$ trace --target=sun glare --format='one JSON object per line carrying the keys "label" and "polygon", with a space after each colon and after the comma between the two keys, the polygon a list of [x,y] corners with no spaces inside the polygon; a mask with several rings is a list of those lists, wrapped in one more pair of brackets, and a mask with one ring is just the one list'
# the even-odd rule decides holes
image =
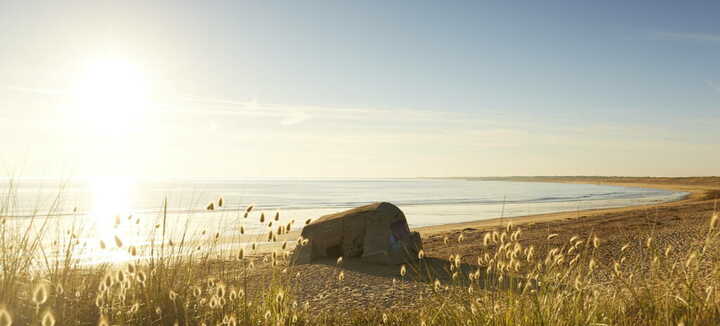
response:
{"label": "sun glare", "polygon": [[[132,233],[128,232],[130,227],[127,217],[131,215],[131,197],[135,188],[135,182],[131,178],[123,177],[95,177],[88,180],[88,186],[92,201],[92,205],[89,214],[95,227],[95,234],[98,241],[102,241],[108,247],[124,247],[135,243],[137,239],[132,238]],[[128,258],[125,250],[107,250],[103,258],[117,261],[124,260]],[[116,239],[120,239],[123,244],[119,246]]]}
{"label": "sun glare", "polygon": [[121,133],[130,131],[134,126],[141,122],[149,101],[149,83],[139,66],[125,60],[117,59],[103,59],[89,62],[76,79],[73,89],[74,107],[78,119],[84,126],[97,128],[104,132],[116,132]]}

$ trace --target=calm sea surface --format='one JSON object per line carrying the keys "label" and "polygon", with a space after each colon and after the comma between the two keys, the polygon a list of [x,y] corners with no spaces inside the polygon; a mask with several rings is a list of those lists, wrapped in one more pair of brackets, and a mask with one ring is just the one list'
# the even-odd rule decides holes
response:
{"label": "calm sea surface", "polygon": [[[687,193],[651,189],[596,185],[466,180],[458,179],[239,179],[229,180],[193,179],[145,181],[120,178],[103,178],[63,183],[56,180],[16,180],[13,215],[22,217],[35,214],[70,215],[76,210],[78,214],[105,215],[92,217],[96,219],[112,218],[116,215],[155,216],[162,210],[164,198],[168,198],[168,210],[172,215],[195,216],[204,223],[213,221],[214,216],[235,217],[250,204],[254,204],[256,212],[272,214],[279,210],[282,217],[302,220],[378,201],[388,201],[397,205],[405,212],[411,226],[425,226],[485,219],[503,216],[508,217],[541,213],[612,207],[668,201],[680,198]],[[211,212],[204,210],[209,202],[215,201],[222,196],[226,205],[222,209]],[[257,230],[260,226],[247,221],[247,230]],[[0,184],[0,189],[8,189],[6,181]]]}
{"label": "calm sea surface", "polygon": [[[229,240],[238,235],[242,225],[246,234],[267,234],[269,217],[279,212],[280,218],[274,225],[286,225],[294,220],[293,229],[299,229],[307,219],[378,201],[391,201],[404,211],[411,228],[493,218],[502,216],[509,217],[543,213],[614,207],[670,201],[684,197],[686,193],[649,189],[594,185],[493,181],[475,181],[455,179],[222,179],[131,180],[124,178],[97,178],[71,181],[20,179],[14,181],[0,180],[2,214],[11,226],[23,230],[32,222],[35,229],[43,224],[37,221],[48,221],[45,230],[62,238],[64,234],[75,233],[80,240],[92,246],[101,240],[111,244],[116,236],[121,237],[126,245],[142,246],[158,238],[158,232],[149,237],[147,233],[161,223],[167,227],[166,233],[174,238],[199,239],[216,235]],[[205,210],[209,202],[216,202],[222,196],[224,207],[211,211]],[[250,203],[256,207],[247,219],[241,215]],[[259,223],[259,216],[264,213],[267,217],[264,224]],[[165,197],[167,200],[167,214],[163,214]],[[119,258],[104,257],[111,261]]]}

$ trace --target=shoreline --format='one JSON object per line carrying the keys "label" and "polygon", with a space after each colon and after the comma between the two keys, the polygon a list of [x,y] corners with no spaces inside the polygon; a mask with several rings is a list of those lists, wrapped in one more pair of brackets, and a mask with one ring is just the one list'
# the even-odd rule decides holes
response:
{"label": "shoreline", "polygon": [[440,225],[419,227],[414,229],[424,237],[429,237],[435,235],[460,231],[467,229],[485,229],[504,226],[509,221],[516,225],[538,223],[571,219],[578,219],[605,214],[620,213],[636,210],[643,210],[663,208],[695,203],[701,203],[712,199],[704,199],[711,191],[720,191],[720,187],[703,184],[696,185],[680,183],[656,183],[648,182],[652,178],[632,178],[643,182],[614,181],[610,178],[596,177],[535,177],[477,178],[469,177],[457,179],[465,179],[471,181],[498,181],[585,184],[643,188],[673,191],[685,192],[689,193],[679,199],[661,203],[632,205],[612,208],[603,208],[527,215],[511,217],[500,217],[466,222],[442,224]]}
{"label": "shoreline", "polygon": [[[510,217],[500,217],[456,223],[449,223],[415,228],[411,229],[420,233],[422,237],[426,239],[440,235],[475,230],[484,230],[499,227],[504,227],[509,220],[515,225],[524,225],[556,221],[575,220],[607,214],[625,213],[638,210],[649,210],[679,206],[690,204],[698,204],[713,200],[705,198],[708,193],[715,191],[720,193],[720,186],[701,184],[696,185],[683,183],[657,183],[647,182],[651,178],[632,178],[642,182],[612,181],[602,177],[592,178],[566,177],[537,177],[477,178],[467,177],[469,178],[448,178],[484,181],[539,182],[554,183],[589,184],[628,187],[656,189],[689,193],[676,200],[659,203],[647,204],[634,204],[627,206],[608,208],[600,208],[526,215]],[[290,248],[294,248],[294,242],[300,234],[301,230],[294,230],[279,237],[279,241],[286,241],[290,243]],[[265,243],[262,249],[258,248],[257,254],[266,253],[280,246],[280,243]],[[240,245],[250,238],[257,236],[245,235],[241,241]]]}
{"label": "shoreline", "polygon": [[[689,204],[706,202],[707,192],[714,191],[720,192],[720,187],[703,185],[674,184],[662,184],[642,182],[614,182],[599,178],[595,180],[568,178],[561,180],[554,178],[543,178],[534,177],[526,179],[510,178],[505,179],[495,178],[491,181],[510,181],[558,183],[592,184],[627,187],[658,189],[673,191],[687,192],[687,194],[678,199],[659,203],[645,204],[632,204],[627,206],[608,208],[600,208],[535,214],[510,217],[498,217],[486,219],[418,227],[412,230],[419,232],[425,240],[440,235],[467,231],[486,230],[499,227],[504,227],[509,221],[516,225],[530,225],[548,222],[561,221],[571,223],[581,223],[584,218],[592,217],[606,214],[616,214],[642,210],[644,211],[685,205]],[[247,248],[252,243],[257,243],[257,249],[247,254],[252,256],[266,254],[278,249],[286,242],[289,250],[294,248],[302,229],[297,229],[278,236],[276,242],[267,242],[265,233],[225,236],[221,236],[214,251],[222,252],[239,248]],[[189,241],[188,245],[194,246],[205,243],[206,239]],[[464,178],[473,181],[476,178]]]}
{"label": "shoreline", "polygon": [[[513,177],[505,178],[456,178],[461,179],[484,181],[538,182],[549,183],[589,184],[654,189],[689,193],[678,199],[659,203],[647,204],[634,204],[627,206],[607,208],[596,208],[573,211],[566,211],[525,215],[510,217],[497,217],[479,220],[417,227],[411,230],[420,232],[423,237],[452,232],[470,228],[475,229],[489,228],[503,226],[510,220],[516,225],[537,223],[568,219],[573,219],[612,213],[620,213],[640,209],[644,210],[702,202],[705,195],[710,191],[720,191],[720,188],[679,184],[663,184],[624,182],[593,181],[581,181],[573,180],[563,181],[555,179],[530,180]],[[289,232],[278,237],[278,241],[293,241],[297,239],[302,229]],[[262,237],[262,234],[248,234],[241,237],[240,244],[252,242],[251,238]],[[263,246],[273,248],[273,243],[264,243]],[[534,179],[539,177],[529,177]]]}

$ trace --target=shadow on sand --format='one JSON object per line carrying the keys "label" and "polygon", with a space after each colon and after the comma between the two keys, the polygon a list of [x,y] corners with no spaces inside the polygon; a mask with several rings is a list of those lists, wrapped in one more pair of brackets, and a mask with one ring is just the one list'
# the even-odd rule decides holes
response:
{"label": "shadow on sand", "polygon": [[[447,260],[437,258],[427,257],[422,260],[411,262],[405,264],[407,273],[404,278],[400,274],[401,265],[380,265],[363,262],[360,258],[344,258],[342,264],[337,266],[337,258],[325,258],[314,260],[312,264],[332,266],[351,271],[381,277],[399,279],[403,278],[405,281],[425,283],[432,286],[437,279],[443,285],[467,287],[471,282],[481,289],[496,291],[521,291],[526,284],[526,279],[517,275],[506,273],[502,274],[492,273],[487,273],[484,267],[479,268],[478,280],[470,280],[468,275],[478,272],[478,266],[464,263],[460,264],[459,268],[451,271],[451,263]],[[531,279],[530,286],[537,288],[535,281]],[[454,272],[458,272],[454,280],[452,276]]]}

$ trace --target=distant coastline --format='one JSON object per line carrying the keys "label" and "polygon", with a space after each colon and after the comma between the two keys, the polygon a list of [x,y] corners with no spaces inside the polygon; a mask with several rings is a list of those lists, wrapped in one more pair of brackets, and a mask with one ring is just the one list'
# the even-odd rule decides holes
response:
{"label": "distant coastline", "polygon": [[659,189],[673,191],[687,192],[689,194],[676,200],[656,204],[632,205],[616,208],[589,209],[572,212],[562,212],[542,214],[537,214],[508,218],[494,218],[468,222],[422,227],[417,230],[426,235],[445,233],[470,228],[487,228],[500,226],[510,220],[516,224],[545,222],[615,213],[622,213],[634,210],[641,210],[658,209],[689,204],[702,203],[720,199],[720,177],[713,176],[703,177],[624,177],[610,176],[606,177],[598,176],[512,176],[508,177],[449,177],[449,179],[461,179],[473,181],[497,181],[530,182],[563,183],[605,185]]}

